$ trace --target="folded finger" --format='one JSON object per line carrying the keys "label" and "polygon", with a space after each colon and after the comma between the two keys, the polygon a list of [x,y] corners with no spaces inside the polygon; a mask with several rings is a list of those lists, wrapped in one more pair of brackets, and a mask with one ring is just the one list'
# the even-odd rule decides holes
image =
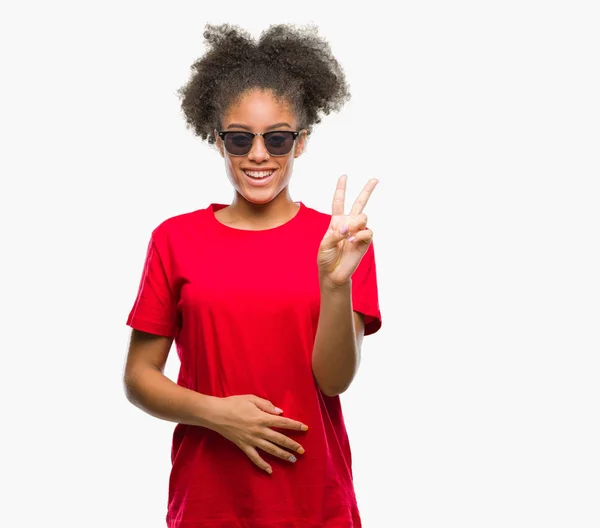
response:
{"label": "folded finger", "polygon": [[348,239],[348,242],[355,243],[364,243],[369,244],[373,237],[373,231],[367,228],[359,231]]}
{"label": "folded finger", "polygon": [[349,228],[346,234],[347,239],[359,231],[365,229],[367,224],[367,215],[364,213],[362,213],[352,218],[348,224]]}

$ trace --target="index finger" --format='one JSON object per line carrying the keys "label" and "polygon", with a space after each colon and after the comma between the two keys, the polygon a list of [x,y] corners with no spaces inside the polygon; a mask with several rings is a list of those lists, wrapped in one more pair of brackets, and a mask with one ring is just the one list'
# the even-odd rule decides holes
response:
{"label": "index finger", "polygon": [[367,183],[353,204],[352,209],[350,215],[356,216],[361,214],[368,201],[369,197],[379,181],[375,178],[371,178]]}
{"label": "index finger", "polygon": [[345,194],[346,188],[347,175],[342,175],[338,180],[333,200],[332,209],[332,215],[344,215]]}

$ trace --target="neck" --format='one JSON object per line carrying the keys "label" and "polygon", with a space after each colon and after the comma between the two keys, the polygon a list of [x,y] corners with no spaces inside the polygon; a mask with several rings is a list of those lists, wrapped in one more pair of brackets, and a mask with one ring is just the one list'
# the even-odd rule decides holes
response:
{"label": "neck", "polygon": [[298,211],[298,207],[291,198],[287,187],[271,201],[263,204],[258,204],[250,202],[236,191],[231,205],[226,208],[229,221],[233,223],[246,226],[252,229],[267,229],[284,223],[292,219]]}

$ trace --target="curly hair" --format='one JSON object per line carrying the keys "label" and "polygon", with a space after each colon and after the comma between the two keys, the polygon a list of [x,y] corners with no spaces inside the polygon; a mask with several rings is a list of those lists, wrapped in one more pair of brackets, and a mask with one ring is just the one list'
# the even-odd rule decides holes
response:
{"label": "curly hair", "polygon": [[257,42],[241,28],[227,24],[216,25],[206,24],[204,38],[208,45],[208,51],[191,66],[192,74],[188,82],[177,92],[181,100],[181,106],[188,128],[192,128],[196,135],[212,144],[216,142],[212,130],[221,128],[220,119],[244,94],[253,89],[271,90],[278,100],[288,103],[296,114],[300,129],[306,129],[309,136],[314,125],[321,122],[321,116],[339,110],[350,97],[349,89],[341,66],[333,56],[328,42],[317,34],[317,27],[310,25],[298,28],[288,24],[273,25],[263,32]]}

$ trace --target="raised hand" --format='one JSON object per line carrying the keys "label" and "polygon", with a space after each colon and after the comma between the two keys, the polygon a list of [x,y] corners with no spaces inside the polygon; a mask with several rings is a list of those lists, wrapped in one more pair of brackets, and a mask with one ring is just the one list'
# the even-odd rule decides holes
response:
{"label": "raised hand", "polygon": [[366,227],[368,217],[362,212],[379,180],[375,178],[369,180],[355,201],[349,215],[345,214],[344,210],[347,175],[342,175],[338,181],[333,201],[331,222],[320,245],[318,253],[319,278],[334,286],[347,284],[368,248],[374,233]]}
{"label": "raised hand", "polygon": [[296,458],[291,452],[301,454],[305,451],[299,443],[282,434],[271,429],[272,427],[302,431],[307,430],[307,426],[297,421],[279,416],[282,411],[278,409],[269,401],[254,395],[229,396],[218,400],[219,410],[215,413],[218,418],[211,424],[210,428],[237,445],[250,459],[257,466],[268,473],[272,473],[272,468],[258,453],[257,448],[289,462],[295,462]]}

